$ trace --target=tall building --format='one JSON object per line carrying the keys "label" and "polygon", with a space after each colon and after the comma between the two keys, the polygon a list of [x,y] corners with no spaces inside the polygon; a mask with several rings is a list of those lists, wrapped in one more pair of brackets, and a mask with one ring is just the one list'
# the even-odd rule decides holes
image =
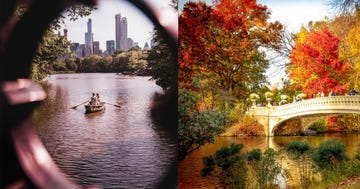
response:
{"label": "tall building", "polygon": [[68,34],[68,30],[66,28],[63,30],[65,38],[67,39]]}
{"label": "tall building", "polygon": [[78,43],[72,43],[70,47],[71,52],[75,53],[78,48],[79,48],[80,44]]}
{"label": "tall building", "polygon": [[134,43],[134,42],[131,38],[127,38],[127,42],[126,43],[127,49],[125,50],[128,50],[132,48]]}
{"label": "tall building", "polygon": [[93,54],[98,55],[102,54],[101,53],[100,50],[100,46],[99,41],[93,41]]}
{"label": "tall building", "polygon": [[92,55],[93,53],[93,41],[92,24],[92,20],[90,19],[88,19],[87,26],[87,32],[85,34],[85,56]]}
{"label": "tall building", "polygon": [[146,42],[143,48],[143,50],[150,50],[150,48],[147,42]]}
{"label": "tall building", "polygon": [[106,52],[110,55],[114,53],[115,51],[115,41],[113,40],[110,40],[106,41]]}
{"label": "tall building", "polygon": [[127,21],[126,17],[121,17],[121,15],[120,13],[115,15],[115,41],[116,49],[119,50],[130,50],[128,49],[132,47],[129,47],[128,44],[127,26]]}

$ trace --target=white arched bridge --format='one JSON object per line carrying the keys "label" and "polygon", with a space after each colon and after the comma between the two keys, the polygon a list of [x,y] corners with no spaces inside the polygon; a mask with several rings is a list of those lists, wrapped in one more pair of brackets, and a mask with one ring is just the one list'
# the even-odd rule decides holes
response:
{"label": "white arched bridge", "polygon": [[262,107],[253,106],[248,110],[247,114],[254,117],[258,122],[264,126],[265,134],[267,136],[273,136],[276,134],[291,134],[302,132],[306,130],[310,125],[316,121],[321,118],[328,117],[335,115],[348,114],[360,114],[360,96],[332,96],[330,97],[321,97],[303,100],[301,101],[283,105]]}

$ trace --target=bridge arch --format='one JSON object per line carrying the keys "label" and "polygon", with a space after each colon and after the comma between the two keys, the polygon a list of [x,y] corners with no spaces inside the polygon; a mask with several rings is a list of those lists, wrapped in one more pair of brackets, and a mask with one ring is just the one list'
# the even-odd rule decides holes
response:
{"label": "bridge arch", "polygon": [[306,122],[313,120],[317,117],[328,117],[333,115],[350,114],[360,114],[360,96],[334,96],[330,97],[322,97],[309,99],[298,102],[293,103],[284,105],[267,107],[251,107],[248,112],[248,114],[254,117],[260,123],[264,126],[266,136],[273,136],[276,129],[278,129],[281,124],[291,120],[299,119],[303,126],[301,127],[306,127]]}
{"label": "bridge arch", "polygon": [[322,119],[337,115],[345,115],[343,114],[318,114],[314,115],[304,116],[298,117],[294,117],[287,119],[282,120],[273,127],[272,131],[270,131],[270,132],[272,136],[281,135],[296,135],[301,134],[305,131],[314,123]]}

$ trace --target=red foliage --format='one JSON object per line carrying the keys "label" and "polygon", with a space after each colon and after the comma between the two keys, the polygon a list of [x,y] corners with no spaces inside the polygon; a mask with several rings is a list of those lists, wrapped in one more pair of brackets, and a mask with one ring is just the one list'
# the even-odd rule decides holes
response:
{"label": "red foliage", "polygon": [[[256,0],[215,0],[210,7],[203,2],[187,2],[179,18],[179,45],[178,50],[179,78],[179,82],[190,83],[196,74],[201,73],[218,75],[225,89],[232,89],[235,85],[237,75],[250,72],[247,68],[252,68],[257,66],[242,65],[245,64],[250,64],[254,62],[261,62],[258,50],[261,45],[271,45],[276,41],[280,39],[280,31],[283,27],[279,22],[271,23],[266,22],[270,13],[265,5],[257,4]],[[241,66],[244,73],[238,71]],[[254,70],[260,72],[262,68],[259,65],[259,70]]]}
{"label": "red foliage", "polygon": [[197,63],[203,61],[204,55],[204,47],[201,41],[203,37],[206,26],[209,22],[210,16],[212,9],[203,2],[187,2],[179,18],[179,40],[178,55],[179,77],[179,82],[184,82],[187,84],[191,82],[191,79],[196,72],[195,68]]}
{"label": "red foliage", "polygon": [[337,119],[338,121],[339,116],[335,116],[327,118],[326,122],[326,126],[327,126],[329,132],[340,132],[344,131],[344,126],[343,128],[340,124],[339,126]]}
{"label": "red foliage", "polygon": [[296,43],[291,55],[290,78],[294,80],[302,89],[307,96],[311,96],[320,92],[329,93],[332,89],[335,93],[342,94],[346,88],[345,83],[349,69],[349,64],[343,61],[339,61],[338,56],[338,47],[341,39],[333,35],[328,30],[324,29],[323,30],[310,32],[304,42],[300,42]]}

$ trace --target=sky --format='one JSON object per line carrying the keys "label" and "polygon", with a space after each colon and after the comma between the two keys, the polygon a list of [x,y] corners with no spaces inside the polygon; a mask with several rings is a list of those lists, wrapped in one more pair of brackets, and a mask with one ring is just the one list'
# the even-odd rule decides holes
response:
{"label": "sky", "polygon": [[[92,28],[94,41],[100,41],[100,47],[104,52],[106,49],[106,40],[115,40],[115,15],[120,13],[122,17],[126,17],[128,24],[128,37],[133,39],[134,42],[138,42],[142,49],[147,41],[150,46],[150,42],[154,26],[150,20],[140,11],[130,3],[125,0],[99,0],[97,5],[98,9],[93,11],[90,15],[84,18],[81,18],[73,22],[66,19],[65,25],[63,25],[62,29],[66,28],[68,31],[68,39],[72,42],[77,42],[81,44],[85,44],[85,34],[87,31],[87,22],[90,17],[92,20]],[[158,10],[162,19],[164,24],[177,24],[177,14],[169,5],[171,0],[144,0],[154,7],[154,9]],[[63,34],[61,29],[61,34]]]}
{"label": "sky", "polygon": [[[257,2],[260,4],[266,5],[271,12],[270,21],[280,21],[283,25],[287,27],[289,31],[295,33],[299,31],[302,25],[306,25],[310,21],[315,21],[322,20],[326,17],[332,18],[333,12],[327,4],[327,0],[258,0]],[[281,80],[281,78],[285,76],[284,70],[280,70],[274,67],[270,67],[268,71],[267,70],[267,75],[271,84],[275,84]],[[185,3],[189,1],[200,1],[198,0],[179,0],[179,11],[181,11]],[[202,2],[205,2],[210,5],[213,0],[202,0]]]}

